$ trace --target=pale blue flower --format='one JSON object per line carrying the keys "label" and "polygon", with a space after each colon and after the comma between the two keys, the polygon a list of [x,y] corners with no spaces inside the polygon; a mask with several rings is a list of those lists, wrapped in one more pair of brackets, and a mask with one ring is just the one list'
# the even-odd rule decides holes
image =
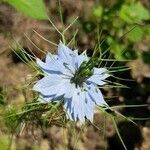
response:
{"label": "pale blue flower", "polygon": [[44,62],[37,58],[37,64],[41,69],[44,73],[44,77],[40,80],[34,85],[33,90],[37,91],[40,93],[41,101],[50,102],[54,102],[52,101],[58,102],[59,100],[59,102],[63,100],[64,108],[67,114],[67,117],[73,121],[77,121],[84,122],[85,118],[91,120],[89,121],[93,121],[94,110],[96,105],[102,106],[103,107],[108,106],[104,99],[104,98],[101,92],[98,87],[98,86],[102,86],[105,84],[104,80],[109,76],[106,69],[104,68],[93,68],[93,74],[87,78],[83,78],[84,80],[78,84],[78,82],[74,82],[75,73],[79,70],[80,67],[83,62],[88,62],[89,60],[85,52],[79,55],[77,50],[73,51],[66,46],[62,43],[60,42],[58,46],[58,51],[57,55],[53,55],[49,53],[47,54],[45,62]]}

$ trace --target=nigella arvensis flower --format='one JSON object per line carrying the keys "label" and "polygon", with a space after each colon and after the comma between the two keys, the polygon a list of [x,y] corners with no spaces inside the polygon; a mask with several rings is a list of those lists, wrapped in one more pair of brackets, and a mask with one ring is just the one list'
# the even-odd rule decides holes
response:
{"label": "nigella arvensis flower", "polygon": [[79,120],[80,122],[84,122],[86,118],[92,121],[93,120],[94,110],[95,106],[98,105],[103,107],[108,106],[104,99],[102,94],[98,87],[105,84],[104,80],[109,76],[105,68],[101,68],[91,67],[90,60],[87,56],[85,52],[79,55],[77,50],[73,51],[66,46],[61,42],[58,46],[58,51],[57,55],[47,54],[45,62],[44,62],[37,58],[37,63],[38,65],[44,73],[44,77],[35,84],[33,88],[34,90],[39,92],[41,97],[43,101],[48,102],[53,102],[53,101],[57,102],[63,100],[64,108],[67,114],[67,117],[72,120],[75,121]]}

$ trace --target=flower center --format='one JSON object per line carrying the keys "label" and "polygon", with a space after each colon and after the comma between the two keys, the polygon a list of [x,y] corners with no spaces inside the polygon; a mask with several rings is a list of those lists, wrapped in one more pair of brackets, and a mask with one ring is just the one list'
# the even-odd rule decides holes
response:
{"label": "flower center", "polygon": [[88,68],[87,64],[86,66],[87,63],[85,62],[84,61],[76,72],[75,71],[74,77],[71,78],[71,83],[75,83],[76,86],[78,86],[82,87],[84,82],[91,76],[93,75],[93,69]]}
{"label": "flower center", "polygon": [[74,77],[71,78],[71,83],[75,83],[76,87],[78,86],[82,87],[83,86],[83,82],[86,80],[85,77],[81,77],[78,73],[78,71],[77,71],[74,76]]}

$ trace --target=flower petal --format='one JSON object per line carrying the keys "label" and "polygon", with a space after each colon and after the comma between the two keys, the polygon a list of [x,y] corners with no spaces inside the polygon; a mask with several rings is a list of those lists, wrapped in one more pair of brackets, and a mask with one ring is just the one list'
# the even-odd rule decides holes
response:
{"label": "flower petal", "polygon": [[68,67],[70,68],[72,72],[75,72],[75,68],[74,65],[73,60],[77,55],[77,53],[73,51],[66,46],[61,42],[60,42],[58,46],[58,58],[62,60],[62,61],[68,65],[70,65]]}
{"label": "flower petal", "polygon": [[106,72],[107,72],[109,71],[105,68],[96,68],[95,66],[94,71],[94,75],[100,75]]}
{"label": "flower petal", "polygon": [[79,110],[78,113],[78,118],[81,123],[83,123],[85,120],[85,92],[80,91],[82,92],[78,93],[79,94],[78,97],[79,97],[78,101],[78,105],[76,105],[76,108],[74,107],[75,110],[74,111],[77,109]]}
{"label": "flower petal", "polygon": [[92,76],[88,79],[86,80],[90,83],[98,84],[99,85],[103,85],[107,83],[101,80],[96,76]]}
{"label": "flower petal", "polygon": [[73,121],[74,120],[73,117],[72,110],[73,112],[72,105],[72,98],[65,98],[64,101],[64,109],[65,109],[67,114],[67,118]]}
{"label": "flower petal", "polygon": [[109,77],[110,76],[107,72],[109,71],[105,68],[94,68],[94,71],[93,76],[97,76],[98,77],[102,80],[103,80]]}
{"label": "flower petal", "polygon": [[68,115],[69,119],[76,121],[79,120],[82,124],[85,120],[85,117],[91,121],[91,122],[93,121],[93,117],[94,113],[95,103],[88,94],[87,92],[83,91],[80,90],[82,89],[76,89],[74,93],[72,98],[68,99],[65,99],[64,102],[64,107]]}
{"label": "flower petal", "polygon": [[91,98],[97,105],[102,106],[108,106],[108,105],[105,101],[103,96],[100,90],[95,86],[92,85],[88,87],[88,93]]}
{"label": "flower petal", "polygon": [[78,88],[74,93],[72,99],[72,103],[73,113],[73,117],[75,120],[79,120],[80,122],[84,122],[85,120],[85,115],[84,108],[85,104],[84,106],[85,102],[85,92],[82,92],[80,88]]}
{"label": "flower petal", "polygon": [[45,62],[47,63],[51,63],[51,61],[57,60],[58,56],[57,58],[57,55],[53,55],[50,53],[49,52],[46,56],[46,58]]}
{"label": "flower petal", "polygon": [[54,101],[56,100],[54,100],[55,96],[56,95],[46,96],[45,96],[41,94],[40,95],[38,99],[40,102],[44,103],[48,103]]}
{"label": "flower petal", "polygon": [[94,68],[94,72],[92,76],[86,80],[91,83],[91,82],[95,84],[102,85],[106,84],[107,83],[101,80],[103,80],[110,76],[109,74],[105,73],[106,71],[107,73],[107,69],[103,68]]}
{"label": "flower petal", "polygon": [[85,114],[86,118],[90,120],[92,122],[93,122],[93,118],[94,114],[95,103],[91,98],[88,93],[87,95],[86,93],[86,97],[85,110]]}
{"label": "flower petal", "polygon": [[[69,80],[63,83],[61,86],[62,88],[59,89],[59,91],[57,92],[56,97],[58,97],[63,95],[65,95],[64,97],[66,97],[66,95],[67,95],[67,98],[69,98],[72,97],[72,93],[73,93],[73,88],[72,88],[72,85]],[[70,92],[70,93],[67,93]],[[69,94],[71,94],[69,95]],[[67,94],[68,94],[68,95]]]}
{"label": "flower petal", "polygon": [[44,95],[48,95],[46,96],[50,95],[57,94],[58,91],[64,83],[68,81],[67,79],[63,79],[61,76],[57,75],[53,76],[46,76],[40,80],[34,85],[33,90],[37,91]]}
{"label": "flower petal", "polygon": [[45,63],[38,58],[37,57],[36,61],[38,65],[43,71],[51,73],[57,73],[55,74],[59,73],[59,74],[64,72],[65,71],[64,68],[65,70],[64,66],[60,65],[57,65],[59,64],[55,61],[51,61],[51,63]]}
{"label": "flower petal", "polygon": [[69,84],[65,86],[67,87],[66,92],[64,96],[65,99],[70,98],[72,97],[75,90],[76,89],[75,84],[71,83],[67,83]]}
{"label": "flower petal", "polygon": [[66,46],[61,42],[60,42],[58,46],[58,57],[62,58],[64,61],[64,62],[68,62],[68,60],[71,65],[72,61],[72,55],[77,55],[77,54]]}
{"label": "flower petal", "polygon": [[40,68],[47,74],[54,74],[59,75],[63,74],[69,76],[73,76],[72,72],[69,72],[71,71],[67,69],[61,61],[57,60],[53,60],[48,63],[45,63],[41,61],[41,60],[37,58],[37,63]]}

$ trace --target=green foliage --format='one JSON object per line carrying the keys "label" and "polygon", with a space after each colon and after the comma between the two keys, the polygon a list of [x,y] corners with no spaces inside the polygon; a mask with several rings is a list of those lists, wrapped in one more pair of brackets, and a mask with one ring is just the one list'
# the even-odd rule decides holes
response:
{"label": "green foliage", "polygon": [[17,128],[19,119],[18,116],[13,115],[12,117],[7,117],[13,114],[16,114],[17,110],[15,107],[11,106],[7,106],[7,107],[4,113],[4,119],[6,127],[8,128],[10,132],[15,132]]}
{"label": "green foliage", "polygon": [[122,53],[122,51],[120,51],[124,49],[124,46],[118,43],[117,43],[111,36],[107,38],[107,41],[111,48],[112,53],[113,53],[116,59],[120,60],[124,59]]}
{"label": "green foliage", "polygon": [[95,24],[91,21],[86,21],[82,23],[82,27],[85,32],[88,33],[89,33],[94,30],[95,26]]}
{"label": "green foliage", "polygon": [[48,18],[45,7],[43,1],[44,0],[4,0],[11,5],[18,11],[22,12],[22,13],[35,19],[45,20],[48,19]]}
{"label": "green foliage", "polygon": [[129,32],[127,36],[130,42],[136,42],[140,41],[143,37],[143,33],[144,35],[142,28],[141,27],[137,27],[134,29],[130,32]]}
{"label": "green foliage", "polygon": [[[134,44],[138,42],[141,42],[147,36],[149,36],[150,30],[148,26],[149,18],[150,20],[150,15],[149,11],[141,2],[133,1],[119,1],[119,0],[112,4],[112,6],[110,2],[109,8],[107,7],[106,9],[105,4],[103,4],[95,5],[91,11],[91,15],[89,19],[90,20],[85,19],[88,24],[85,29],[85,23],[83,20],[84,31],[87,32],[87,31],[91,33],[95,38],[97,23],[99,23],[99,27],[102,31],[102,35],[101,40],[105,40],[101,46],[102,52],[110,46],[110,51],[113,55],[110,56],[113,57],[119,60],[123,59],[136,59],[136,58],[141,56],[142,54],[139,55],[139,51],[136,50]],[[145,55],[141,58],[145,59]],[[92,21],[92,25],[93,29],[89,23],[91,24]],[[85,30],[87,29],[87,26],[89,30]]]}
{"label": "green foliage", "polygon": [[9,146],[8,148],[9,144],[9,140],[7,136],[5,135],[1,135],[0,138],[0,150],[8,150]]}
{"label": "green foliage", "polygon": [[61,103],[43,103],[36,101],[35,103],[34,101],[30,103],[26,103],[21,109],[22,110],[18,110],[13,106],[9,106],[5,111],[3,117],[3,119],[7,128],[8,128],[10,133],[18,132],[21,130],[21,126],[23,123],[27,125],[27,124],[36,125],[41,127],[44,128],[48,127],[52,125],[64,126],[63,123],[66,122],[66,117],[62,107]]}
{"label": "green foliage", "polygon": [[140,2],[136,2],[138,3],[127,4],[123,5],[121,9],[120,14],[119,14],[122,19],[128,23],[137,23],[142,21],[143,20],[148,20],[150,16],[149,15],[149,11],[145,8],[143,6]]}
{"label": "green foliage", "polygon": [[92,12],[92,16],[94,20],[99,21],[101,19],[103,12],[103,7],[99,5],[99,6],[94,7]]}

